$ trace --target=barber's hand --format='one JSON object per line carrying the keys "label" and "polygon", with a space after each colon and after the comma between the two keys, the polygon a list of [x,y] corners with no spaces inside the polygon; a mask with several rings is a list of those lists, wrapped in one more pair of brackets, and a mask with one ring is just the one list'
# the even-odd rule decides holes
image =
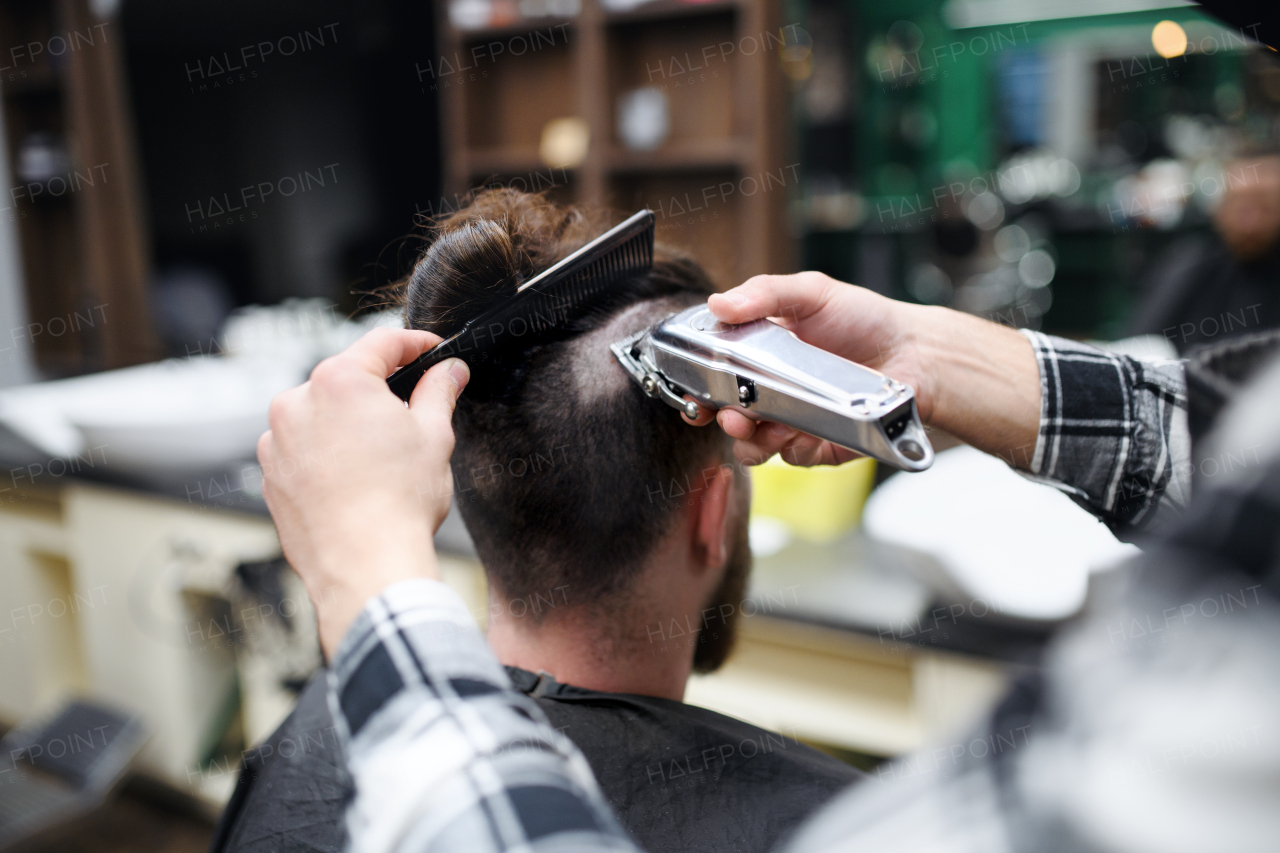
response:
{"label": "barber's hand", "polygon": [[[921,421],[1025,468],[1034,450],[1039,421],[1041,391],[1038,366],[1029,341],[1014,330],[952,310],[899,302],[815,272],[781,276],[758,276],[725,293],[710,296],[709,308],[721,321],[737,324],[767,317],[791,330],[806,342],[879,371],[914,388]],[[741,462],[760,463],[779,451],[787,462],[800,465],[839,464],[859,454],[780,424],[754,421],[733,409],[723,409],[714,415],[724,431],[736,439],[735,454]],[[693,423],[709,423],[712,414],[704,410]]]}
{"label": "barber's hand", "polygon": [[449,461],[455,442],[450,420],[457,400],[470,375],[466,364],[454,358],[433,367],[416,386],[408,407],[389,390],[385,377],[441,340],[428,332],[380,328],[369,333],[345,351],[318,364],[307,383],[278,395],[270,405],[270,430],[259,439],[258,456],[263,472],[263,495],[274,519],[286,559],[304,581],[318,614],[321,644],[329,656],[368,599],[397,581],[416,577],[439,578],[432,537],[448,513],[453,489]]}

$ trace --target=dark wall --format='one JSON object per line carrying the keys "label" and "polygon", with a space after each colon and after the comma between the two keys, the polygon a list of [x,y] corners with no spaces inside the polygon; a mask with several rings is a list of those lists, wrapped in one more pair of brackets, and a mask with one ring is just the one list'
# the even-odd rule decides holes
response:
{"label": "dark wall", "polygon": [[275,302],[289,296],[326,296],[349,310],[357,303],[351,292],[383,283],[397,275],[412,253],[396,250],[397,240],[412,231],[415,209],[440,196],[438,112],[434,94],[420,86],[414,64],[425,64],[436,52],[431,4],[401,0],[196,0],[125,0],[121,20],[146,189],[157,274],[193,267],[221,277],[237,304]]}

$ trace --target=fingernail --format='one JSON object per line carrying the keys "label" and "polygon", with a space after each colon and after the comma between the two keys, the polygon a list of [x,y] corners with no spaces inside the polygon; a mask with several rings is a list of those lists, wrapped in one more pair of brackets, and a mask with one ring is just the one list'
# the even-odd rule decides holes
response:
{"label": "fingernail", "polygon": [[732,291],[723,294],[725,298],[732,304],[737,307],[744,305],[746,300],[744,296],[739,293]]}
{"label": "fingernail", "polygon": [[450,375],[459,389],[463,389],[469,380],[470,373],[469,368],[466,363],[459,359],[450,359],[450,365],[448,369]]}

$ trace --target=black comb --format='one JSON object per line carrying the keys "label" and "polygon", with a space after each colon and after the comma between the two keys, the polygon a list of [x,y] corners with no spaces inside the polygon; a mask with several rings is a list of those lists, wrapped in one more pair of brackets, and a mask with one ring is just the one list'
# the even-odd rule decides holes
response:
{"label": "black comb", "polygon": [[392,391],[402,400],[408,401],[418,381],[431,367],[451,357],[458,357],[472,365],[486,358],[500,343],[529,336],[530,342],[546,332],[564,325],[602,293],[617,284],[647,272],[652,268],[655,220],[653,211],[642,210],[522,284],[514,295],[472,319],[433,348],[391,375],[387,381]]}

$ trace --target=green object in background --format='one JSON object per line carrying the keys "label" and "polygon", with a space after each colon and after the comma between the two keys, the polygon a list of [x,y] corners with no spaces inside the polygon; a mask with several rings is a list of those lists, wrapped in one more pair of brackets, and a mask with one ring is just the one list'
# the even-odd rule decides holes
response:
{"label": "green object in background", "polygon": [[[947,0],[906,0],[890,3],[861,0],[855,5],[860,37],[853,55],[864,66],[859,69],[862,108],[859,124],[859,183],[874,212],[876,199],[900,202],[918,193],[927,201],[933,189],[968,171],[973,176],[995,169],[1018,134],[1001,114],[1001,65],[1076,40],[1089,45],[1098,29],[1130,28],[1144,32],[1163,19],[1185,23],[1213,20],[1194,6],[1109,15],[1077,17],[954,29],[947,24]],[[1240,81],[1239,55],[1224,51],[1208,57],[1215,71],[1199,85],[1210,100],[1215,85]],[[1146,85],[1138,114],[1158,117],[1174,87]],[[936,126],[936,132],[924,133],[920,124]],[[1053,72],[1046,67],[1041,72],[1047,79]]]}
{"label": "green object in background", "polygon": [[[1154,253],[1179,234],[1207,227],[1202,214],[1189,215],[1173,232],[1107,220],[1098,207],[1114,182],[1153,157],[1171,156],[1155,144],[1132,163],[1116,168],[1097,159],[1098,148],[1121,120],[1144,126],[1155,141],[1169,113],[1221,115],[1224,96],[1245,91],[1242,43],[1168,61],[1163,77],[1142,72],[1158,63],[1148,34],[1158,21],[1173,20],[1186,27],[1192,38],[1215,32],[1226,41],[1228,35],[1211,16],[1194,6],[957,28],[956,6],[942,0],[791,0],[787,13],[806,26],[826,27],[838,17],[846,28],[848,85],[854,94],[846,130],[848,156],[832,157],[832,128],[812,125],[802,104],[797,109],[807,180],[830,187],[835,181],[858,196],[862,219],[853,227],[820,225],[803,233],[804,266],[908,300],[905,277],[914,265],[929,258],[940,208],[934,191],[960,180],[987,179],[1014,151],[1049,146],[1043,117],[1054,108],[1063,66],[1055,63],[1065,47],[1095,58],[1071,73],[1091,75],[1082,84],[1094,100],[1092,122],[1100,129],[1086,140],[1092,152],[1078,157],[1084,185],[1071,199],[1031,205],[1043,215],[1058,269],[1052,283],[1052,304],[1041,320],[1044,330],[1079,337],[1109,338],[1124,334],[1136,301],[1135,278]],[[1020,214],[1020,206],[1006,204],[1006,222]],[[952,217],[963,215],[942,191]]]}

